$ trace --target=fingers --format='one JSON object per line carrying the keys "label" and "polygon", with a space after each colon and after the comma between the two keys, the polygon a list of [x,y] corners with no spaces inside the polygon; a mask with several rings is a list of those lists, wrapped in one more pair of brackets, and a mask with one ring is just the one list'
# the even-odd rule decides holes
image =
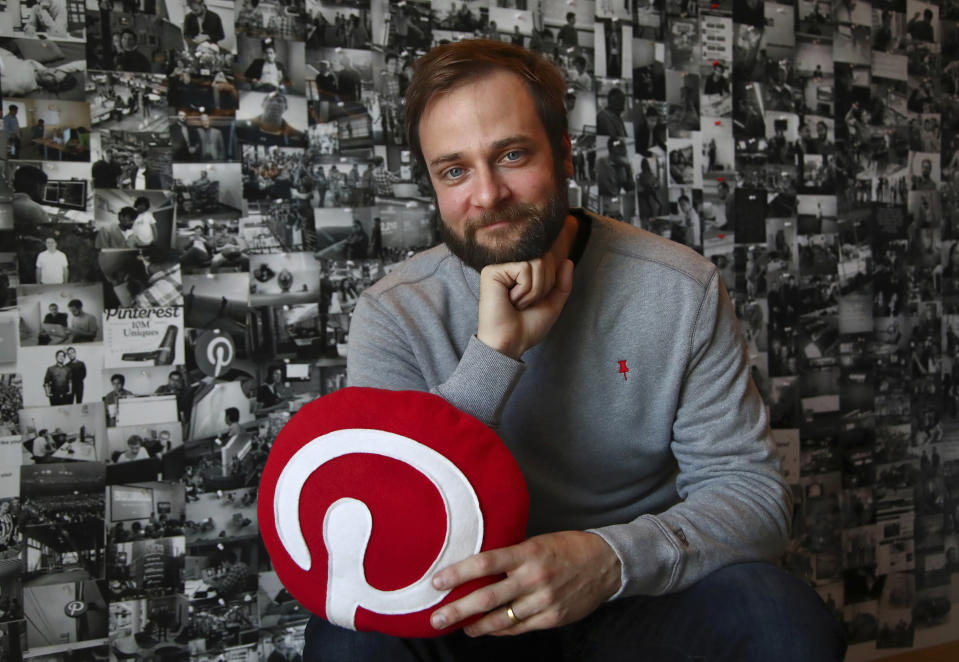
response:
{"label": "fingers", "polygon": [[[489,612],[501,612],[507,623],[501,625],[506,628],[511,624],[505,610],[498,608],[507,603],[513,598],[518,591],[515,581],[508,577],[500,581],[476,590],[461,598],[435,611],[431,617],[431,623],[435,629],[441,629],[460,622],[478,614],[489,614]],[[483,620],[491,619],[491,615],[487,615]]]}
{"label": "fingers", "polygon": [[[433,580],[434,587],[439,590],[451,589],[464,583],[475,579],[507,573],[519,564],[515,554],[515,546],[481,552],[441,570],[434,575]],[[496,606],[495,603],[490,609]]]}
{"label": "fingers", "polygon": [[518,310],[523,310],[543,299],[550,293],[556,281],[557,273],[554,257],[547,253],[544,257],[524,262],[509,263],[501,265],[494,265],[485,269],[492,269],[494,279],[509,289],[509,301]]}

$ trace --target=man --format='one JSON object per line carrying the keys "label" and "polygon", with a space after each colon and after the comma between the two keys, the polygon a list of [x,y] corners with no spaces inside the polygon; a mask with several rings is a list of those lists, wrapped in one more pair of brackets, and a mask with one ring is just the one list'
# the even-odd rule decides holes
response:
{"label": "man", "polygon": [[250,436],[239,423],[240,417],[239,409],[235,407],[230,407],[225,409],[224,416],[228,429],[221,437],[223,446],[226,447],[235,444],[237,450],[242,448],[249,440]]}
{"label": "man", "polygon": [[42,325],[38,335],[38,344],[42,345],[57,344],[65,342],[68,337],[68,317],[66,313],[60,313],[56,303],[51,303],[48,307],[48,312],[44,317],[42,321]]}
{"label": "man", "polygon": [[679,197],[677,202],[679,210],[679,231],[676,235],[672,237],[673,240],[691,247],[697,247],[701,246],[701,223],[699,215],[688,196],[684,193]]}
{"label": "man", "polygon": [[36,260],[36,277],[37,283],[42,285],[61,284],[68,282],[69,276],[69,269],[68,260],[65,254],[58,250],[56,238],[49,237],[45,240],[46,250],[39,253]]}
{"label": "man", "polygon": [[199,153],[199,160],[204,161],[222,161],[226,159],[226,154],[225,145],[222,132],[217,128],[213,127],[209,114],[203,113],[200,117],[201,126],[196,131],[197,143],[198,141],[197,149]]}
{"label": "man", "polygon": [[821,120],[816,123],[816,129],[817,135],[814,141],[813,154],[828,155],[832,154],[833,150],[833,145],[829,138],[829,132],[827,124]]}
{"label": "man", "polygon": [[[31,128],[31,133],[30,137],[32,141],[42,140],[45,136],[45,123],[44,119],[40,118],[35,126]],[[48,159],[47,148],[44,144],[42,152],[44,159]]]}
{"label": "man", "polygon": [[353,315],[347,373],[352,386],[431,391],[497,429],[524,473],[530,493],[529,541],[467,558],[432,575],[433,586],[442,592],[484,575],[498,579],[432,612],[433,627],[444,628],[477,616],[463,633],[413,643],[342,629],[314,618],[306,630],[306,659],[421,659],[412,650],[447,659],[531,659],[622,660],[660,652],[660,659],[702,657],[712,660],[839,660],[845,651],[842,632],[809,586],[770,564],[752,562],[781,555],[792,515],[790,489],[780,475],[764,407],[753,384],[731,303],[714,266],[696,253],[640,230],[565,205],[572,164],[563,104],[563,75],[537,54],[502,43],[466,40],[436,48],[419,60],[407,97],[407,128],[412,154],[428,168],[445,245],[425,251],[364,291]]}
{"label": "man", "polygon": [[[93,181],[94,188],[117,188],[119,179],[123,173],[123,169],[116,161],[116,153],[114,149],[110,148],[104,150],[102,159],[94,163],[91,170]],[[172,128],[171,131],[171,137],[176,143]]]}
{"label": "man", "polygon": [[79,404],[83,401],[84,381],[87,374],[85,363],[77,359],[77,353],[75,347],[68,347],[66,351],[68,361],[67,366],[70,370],[71,388],[74,398],[74,403]]}
{"label": "man", "polygon": [[161,175],[147,165],[147,160],[148,156],[146,150],[138,150],[133,153],[133,163],[128,167],[124,176],[124,188],[137,190],[154,189],[158,189],[163,188]]}
{"label": "man", "polygon": [[68,310],[72,316],[70,320],[68,332],[68,341],[73,342],[91,342],[96,339],[98,331],[98,322],[94,316],[83,311],[83,303],[78,299],[72,299],[68,304]]}
{"label": "man", "polygon": [[401,181],[400,177],[391,171],[387,170],[385,166],[385,161],[382,156],[376,155],[372,161],[372,168],[371,177],[375,196],[379,197],[390,198],[395,197],[393,185]]}
{"label": "man", "polygon": [[171,143],[173,160],[178,162],[192,160],[193,155],[197,149],[194,145],[193,132],[187,121],[187,115],[185,111],[179,110],[175,119],[170,126],[170,139]]}
{"label": "man", "polygon": [[43,383],[45,392],[51,406],[73,404],[71,370],[66,364],[66,351],[57,349],[55,356],[55,364],[47,368]]}
{"label": "man", "polygon": [[268,38],[263,41],[262,45],[264,57],[254,59],[245,72],[244,76],[251,86],[253,90],[269,92],[277,91],[284,92],[289,83],[289,79],[285,65],[277,60],[276,45],[272,38]]}
{"label": "man", "polygon": [[195,45],[203,43],[215,44],[224,39],[225,35],[221,19],[216,13],[207,9],[204,0],[188,0],[187,5],[190,11],[184,19],[183,34],[184,38]]}
{"label": "man", "polygon": [[125,388],[125,375],[117,373],[111,376],[111,389],[103,398],[106,408],[108,426],[115,426],[117,422],[118,407],[118,403],[121,398],[132,397],[136,395]]}
{"label": "man", "polygon": [[138,215],[136,210],[132,207],[122,207],[118,213],[116,222],[107,222],[98,228],[94,240],[94,246],[98,249],[111,249],[130,248],[136,246],[132,231],[135,221]]}
{"label": "man", "polygon": [[558,41],[561,49],[565,52],[569,52],[570,49],[575,49],[579,46],[577,29],[576,28],[576,13],[571,11],[566,13],[566,23],[559,29],[558,36]]}
{"label": "man", "polygon": [[932,22],[934,15],[933,11],[927,8],[923,12],[923,16],[921,20],[918,10],[909,21],[907,25],[907,32],[917,41],[933,42],[935,40]]}
{"label": "man", "polygon": [[267,662],[302,662],[302,657],[296,651],[293,646],[287,642],[285,635],[281,634],[275,634],[272,638],[273,650],[267,658]]}
{"label": "man", "polygon": [[265,145],[273,145],[297,147],[306,145],[305,133],[287,123],[283,116],[287,109],[288,103],[286,96],[279,92],[273,92],[264,96],[262,103],[262,110],[261,114],[251,119],[238,121],[236,125],[237,137],[241,142]]}
{"label": "man", "polygon": [[141,248],[155,244],[157,240],[157,227],[158,223],[155,217],[150,210],[151,205],[149,199],[144,196],[140,196],[135,199],[133,207],[137,214],[132,226],[130,235],[128,239],[128,244],[132,247],[137,248]]}
{"label": "man", "polygon": [[635,184],[632,167],[629,160],[628,151],[625,141],[611,136],[607,140],[607,155],[597,159],[596,166],[596,179],[600,202],[603,212],[611,216],[615,215],[619,220],[631,218],[634,207],[633,201],[635,197]]}
{"label": "man", "polygon": [[621,117],[626,105],[625,93],[617,87],[612,87],[607,94],[607,103],[606,107],[597,113],[597,135],[602,135],[614,137],[627,137],[625,125]]}
{"label": "man", "polygon": [[913,177],[913,190],[920,191],[924,190],[935,191],[937,187],[935,180],[933,180],[931,176],[932,170],[932,163],[930,159],[924,158],[921,163],[921,177]]}
{"label": "man", "polygon": [[568,82],[571,88],[587,91],[592,90],[592,77],[586,70],[587,61],[583,55],[578,55],[573,58],[574,70],[568,74]]}
{"label": "man", "polygon": [[725,66],[721,63],[716,63],[713,68],[709,76],[705,78],[704,89],[704,95],[725,95],[729,94],[729,82],[725,75]]}
{"label": "man", "polygon": [[116,66],[120,71],[131,72],[150,73],[152,70],[151,64],[148,58],[138,50],[138,36],[131,28],[124,28],[120,35],[120,52],[116,54]]}
{"label": "man", "polygon": [[349,55],[344,52],[340,56],[340,69],[336,72],[338,85],[337,91],[339,100],[345,103],[351,103],[359,101],[361,97],[362,86],[360,73],[353,65]]}
{"label": "man", "polygon": [[115,458],[115,463],[121,463],[149,459],[149,453],[143,444],[143,438],[135,434],[129,437],[127,443],[127,448]]}
{"label": "man", "polygon": [[20,130],[20,126],[18,118],[18,106],[14,105],[10,105],[8,109],[8,113],[3,119],[3,132],[7,135],[10,157],[13,158],[20,158],[20,149],[21,143],[19,134]]}
{"label": "man", "polygon": [[13,183],[14,193],[12,203],[15,229],[21,232],[32,232],[39,226],[45,225],[51,222],[49,215],[42,205],[43,197],[48,177],[42,170],[34,166],[25,165],[18,167],[14,174]]}
{"label": "man", "polygon": [[185,382],[183,375],[179,371],[175,370],[168,374],[168,383],[157,388],[154,393],[156,395],[175,395],[180,422],[186,424],[189,420],[192,407],[192,392],[189,386]]}

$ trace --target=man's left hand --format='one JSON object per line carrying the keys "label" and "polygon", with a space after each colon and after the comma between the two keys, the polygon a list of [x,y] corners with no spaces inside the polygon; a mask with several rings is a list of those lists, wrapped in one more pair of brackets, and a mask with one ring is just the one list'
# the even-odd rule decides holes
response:
{"label": "man's left hand", "polygon": [[[450,589],[477,578],[506,574],[503,578],[437,610],[432,616],[432,624],[439,630],[479,614],[487,614],[463,630],[469,635],[515,635],[534,630],[558,627],[578,620],[588,615],[620,588],[620,562],[616,554],[602,538],[592,533],[577,531],[565,531],[536,536],[514,546],[482,552],[438,572],[432,581],[437,589]],[[507,608],[512,608],[516,621],[510,618]]]}

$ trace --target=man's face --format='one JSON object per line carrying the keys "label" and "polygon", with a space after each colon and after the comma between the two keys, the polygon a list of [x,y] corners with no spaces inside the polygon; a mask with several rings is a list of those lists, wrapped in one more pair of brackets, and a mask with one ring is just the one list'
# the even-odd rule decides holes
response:
{"label": "man's face", "polygon": [[177,373],[173,373],[175,374],[170,375],[168,381],[169,386],[175,390],[178,391],[182,390],[183,385],[183,381],[182,377]]}
{"label": "man's face", "polygon": [[925,159],[922,163],[922,174],[924,178],[929,178],[931,174],[932,167],[931,165],[931,161]]}
{"label": "man's face", "polygon": [[443,239],[456,255],[477,270],[488,264],[527,260],[539,257],[549,249],[563,225],[568,211],[566,191],[560,180],[572,176],[572,163],[568,148],[559,165],[555,160],[545,129],[537,114],[530,94],[522,80],[513,73],[497,71],[430,100],[419,123],[421,144],[435,192]]}
{"label": "man's face", "polygon": [[68,309],[72,315],[76,317],[80,315],[81,311],[81,308],[74,306],[68,306]]}
{"label": "man's face", "polygon": [[138,169],[139,168],[142,167],[144,160],[142,155],[138,153],[134,153],[133,158],[134,163]]}
{"label": "man's face", "polygon": [[124,33],[121,37],[121,45],[124,50],[130,51],[136,49],[136,38],[134,34],[130,33]]}
{"label": "man's face", "polygon": [[76,359],[77,353],[76,355],[76,350],[72,348],[71,348],[67,350],[67,357],[72,361]]}
{"label": "man's face", "polygon": [[57,244],[56,240],[52,238],[48,238],[45,242],[46,247],[49,252],[55,252],[57,248]]}
{"label": "man's face", "polygon": [[114,392],[119,393],[123,388],[123,383],[120,379],[115,379],[111,381]]}
{"label": "man's face", "polygon": [[185,112],[183,111],[179,111],[177,115],[178,121],[181,123],[185,123],[187,117]]}
{"label": "man's face", "polygon": [[820,122],[817,126],[817,135],[820,140],[827,140],[827,132],[828,130],[826,125]]}
{"label": "man's face", "polygon": [[274,48],[267,48],[264,53],[265,59],[269,62],[275,62],[276,58],[276,52]]}
{"label": "man's face", "polygon": [[263,114],[267,116],[280,118],[286,109],[286,102],[285,97],[278,95],[270,95],[264,99],[263,106]]}
{"label": "man's face", "polygon": [[58,351],[55,356],[55,357],[57,364],[61,364],[61,365],[65,362],[66,358],[66,354],[62,351]]}
{"label": "man's face", "polygon": [[48,308],[49,313],[52,314],[57,314],[58,312],[58,306],[55,304],[50,304]]}

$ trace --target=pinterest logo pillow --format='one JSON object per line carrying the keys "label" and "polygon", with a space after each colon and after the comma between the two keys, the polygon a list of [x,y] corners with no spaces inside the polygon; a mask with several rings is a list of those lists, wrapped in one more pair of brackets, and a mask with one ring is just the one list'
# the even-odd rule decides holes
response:
{"label": "pinterest logo pillow", "polygon": [[523,477],[511,454],[495,433],[479,421],[430,393],[349,387],[323,397],[302,408],[282,429],[272,448],[260,482],[258,514],[262,536],[278,576],[294,598],[313,613],[343,627],[404,637],[432,637],[450,632],[434,630],[428,618],[435,609],[497,579],[491,576],[444,592],[431,587],[435,572],[478,552],[514,544],[524,539],[530,501]]}

